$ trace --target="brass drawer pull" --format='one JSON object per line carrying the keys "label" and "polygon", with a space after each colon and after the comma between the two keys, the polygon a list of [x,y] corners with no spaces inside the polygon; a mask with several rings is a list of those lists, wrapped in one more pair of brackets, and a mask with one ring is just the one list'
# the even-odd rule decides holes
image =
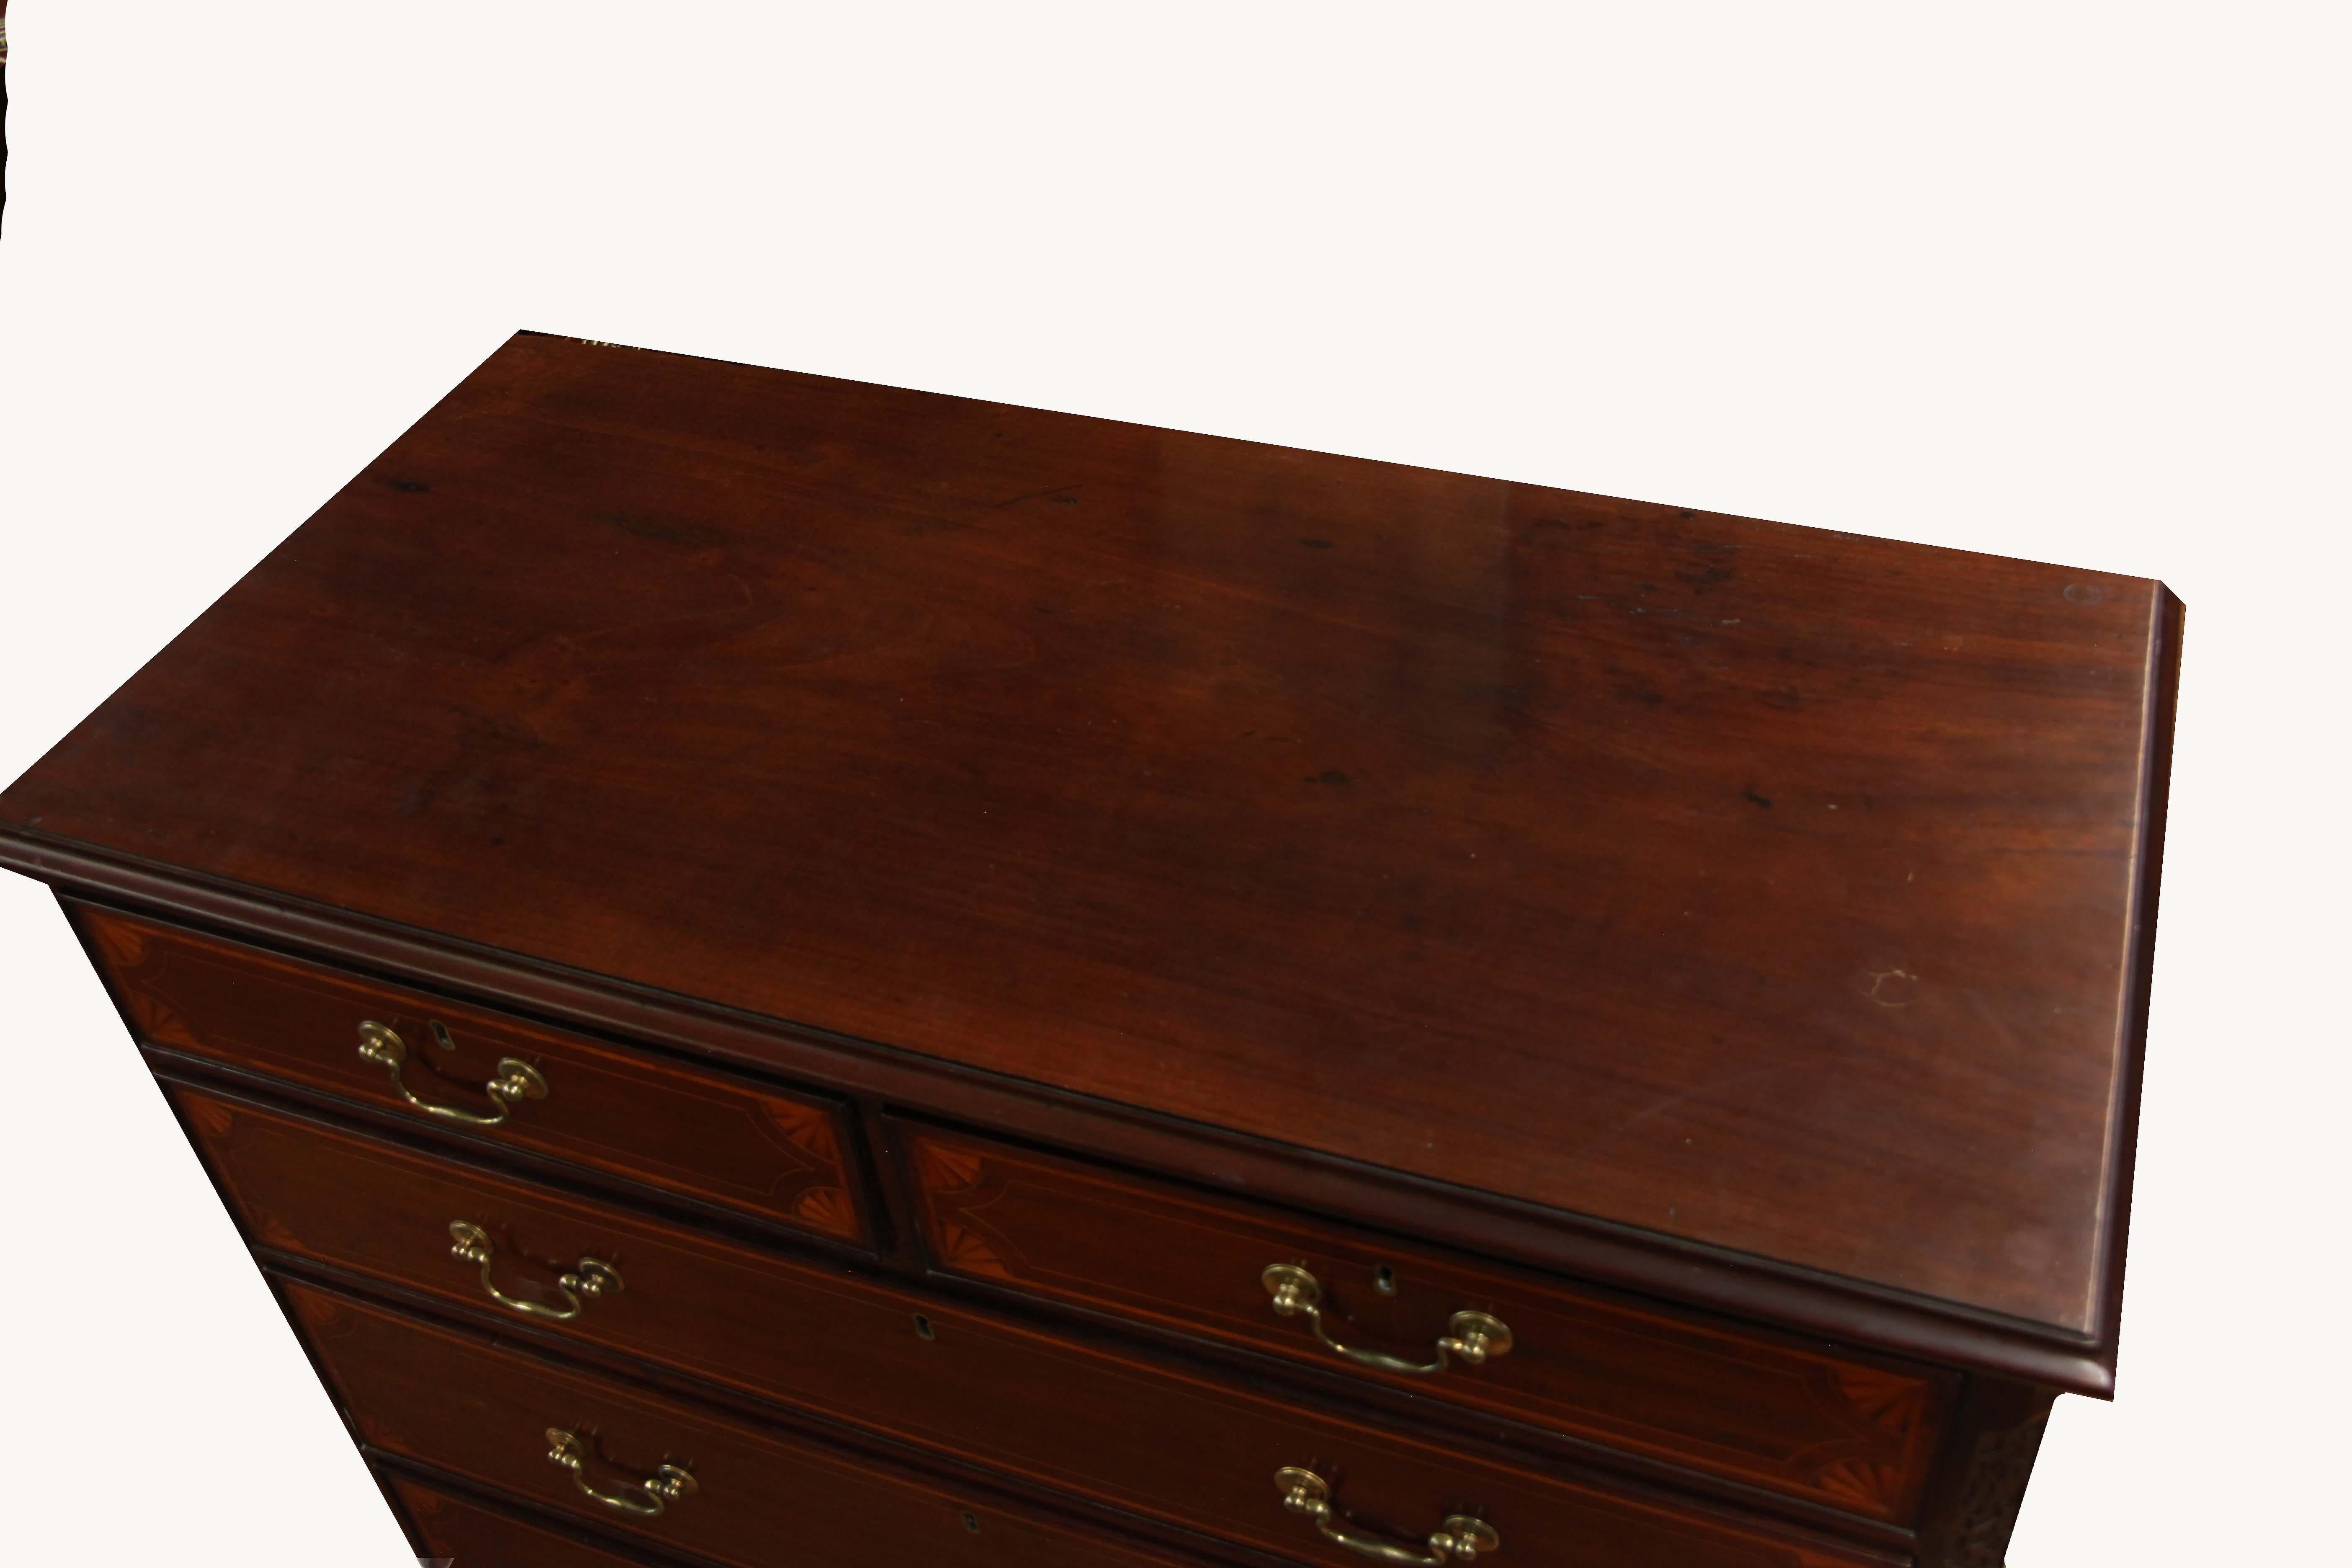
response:
{"label": "brass drawer pull", "polygon": [[688,1468],[667,1462],[657,1467],[654,1476],[636,1482],[636,1490],[611,1494],[598,1489],[586,1479],[587,1447],[574,1432],[551,1427],[546,1431],[550,1461],[569,1470],[578,1489],[590,1499],[614,1511],[646,1519],[662,1514],[667,1503],[695,1493],[698,1487]]}
{"label": "brass drawer pull", "polygon": [[[498,1064],[499,1076],[483,1086],[499,1110],[487,1114],[455,1106],[432,1103],[419,1098],[404,1083],[403,1069],[408,1052],[407,1045],[394,1028],[370,1019],[359,1024],[359,1054],[363,1059],[385,1068],[394,1087],[409,1104],[429,1115],[450,1121],[475,1126],[495,1126],[508,1121],[518,1100],[545,1100],[550,1090],[542,1075],[529,1063],[514,1058],[503,1058]],[[436,1037],[446,1047],[446,1032],[435,1026]]]}
{"label": "brass drawer pull", "polygon": [[1330,1484],[1311,1470],[1287,1466],[1276,1472],[1275,1481],[1286,1509],[1311,1517],[1323,1537],[1356,1553],[1413,1568],[1441,1568],[1456,1562],[1465,1562],[1500,1551],[1499,1534],[1491,1524],[1472,1515],[1449,1515],[1439,1531],[1427,1537],[1424,1551],[1352,1533],[1340,1523],[1330,1500]]}
{"label": "brass drawer pull", "polygon": [[508,1295],[499,1289],[492,1277],[495,1249],[487,1233],[480,1226],[459,1219],[449,1224],[453,1256],[462,1261],[479,1264],[481,1287],[495,1301],[517,1312],[554,1321],[566,1321],[579,1317],[583,1310],[583,1297],[595,1298],[607,1290],[621,1290],[623,1282],[614,1268],[595,1258],[582,1258],[576,1270],[562,1275],[556,1282],[568,1305],[561,1309]]}
{"label": "brass drawer pull", "polygon": [[1391,1373],[1422,1375],[1445,1371],[1452,1355],[1473,1366],[1507,1354],[1514,1345],[1510,1329],[1499,1320],[1485,1312],[1465,1310],[1454,1313],[1448,1323],[1449,1334],[1436,1342],[1436,1358],[1426,1363],[1416,1363],[1379,1351],[1348,1346],[1332,1338],[1323,1323],[1320,1283],[1302,1266],[1277,1263],[1265,1268],[1260,1279],[1272,1298],[1273,1310],[1281,1317],[1305,1316],[1316,1338],[1328,1350],[1360,1364]]}

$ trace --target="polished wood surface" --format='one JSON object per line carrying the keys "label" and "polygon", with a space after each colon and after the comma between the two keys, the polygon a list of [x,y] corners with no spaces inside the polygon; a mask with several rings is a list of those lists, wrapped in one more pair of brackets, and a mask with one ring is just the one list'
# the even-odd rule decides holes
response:
{"label": "polished wood surface", "polygon": [[[615,1467],[646,1474],[661,1462],[689,1462],[702,1489],[637,1531],[751,1568],[802,1552],[808,1559],[884,1564],[927,1558],[808,1549],[802,1539],[861,1513],[838,1468],[824,1480],[826,1525],[813,1526],[805,1515],[822,1500],[815,1485],[786,1468],[813,1470],[814,1457],[760,1450],[752,1434],[711,1416],[492,1347],[486,1337],[439,1329],[299,1282],[278,1282],[340,1394],[359,1417],[362,1440],[524,1496],[557,1500],[572,1483],[546,1461],[540,1428],[574,1420],[597,1429]],[[1163,1434],[1165,1471],[1138,1473],[1129,1483],[1139,1497],[1190,1484],[1200,1501],[1193,1521],[1223,1532],[1234,1546],[1313,1564],[1354,1560],[1283,1507],[1271,1478],[1280,1463],[1317,1463],[1357,1514],[1359,1530],[1383,1531],[1408,1546],[1455,1509],[1476,1509],[1502,1532],[1506,1551],[1535,1563],[1574,1563],[1588,1568],[1876,1568],[1892,1559],[1770,1538],[1704,1515],[1523,1479],[1425,1452],[1404,1454],[1310,1448],[1268,1462],[1264,1437],[1254,1434],[1211,1452],[1199,1452],[1200,1433],[1186,1426]],[[953,1505],[911,1510],[910,1528],[946,1531]],[[1018,1543],[1042,1563],[1087,1561],[1032,1541]],[[1031,1415],[1042,1423],[1068,1414],[1059,1402]]]}
{"label": "polished wood surface", "polygon": [[2,797],[0,821],[20,863],[45,843],[83,844],[742,1010],[2038,1326],[2109,1363],[2179,605],[2148,582],[529,334],[514,339]]}
{"label": "polished wood surface", "polygon": [[[1169,1568],[1171,1558],[1029,1518],[992,1501],[952,1496],[911,1477],[526,1356],[492,1350],[490,1335],[436,1329],[300,1283],[278,1284],[345,1406],[356,1412],[362,1442],[632,1536],[738,1568],[817,1562],[862,1568],[963,1562],[1008,1568]],[[614,1493],[667,1461],[690,1468],[698,1489],[650,1520],[625,1516],[582,1496],[569,1472],[549,1462],[549,1427],[593,1434],[590,1483]]]}
{"label": "polished wood surface", "polygon": [[[1396,1240],[1238,1204],[945,1129],[905,1128],[929,1255],[941,1271],[1034,1295],[1223,1339],[1569,1432],[1877,1518],[1908,1522],[1941,1435],[1954,1380],[1623,1305]],[[1305,1265],[1320,1284],[1333,1338],[1423,1363],[1458,1310],[1493,1313],[1514,1335],[1508,1353],[1476,1368],[1454,1359],[1442,1374],[1412,1376],[1366,1369],[1323,1348],[1301,1319],[1276,1316],[1260,1275],[1274,1263]]]}
{"label": "polished wood surface", "polygon": [[[434,1127],[589,1166],[758,1217],[847,1241],[866,1238],[836,1104],[698,1068],[689,1068],[492,1012],[85,905],[73,911],[137,1032],[148,1041],[416,1115]],[[420,1098],[484,1114],[497,1108],[481,1088],[509,1056],[540,1068],[550,1089],[544,1100],[519,1100],[506,1121],[482,1129],[455,1124],[409,1109],[383,1068],[358,1055],[358,1025],[365,1019],[393,1026],[411,1046],[403,1079]],[[431,1025],[443,1025],[453,1049],[435,1046]]]}
{"label": "polished wood surface", "polygon": [[[47,879],[419,1547],[516,1563],[1328,1563],[1357,1560],[1276,1486],[1285,1466],[1314,1470],[1357,1549],[1450,1562],[1472,1517],[1518,1560],[1613,1568],[1999,1568],[2055,1392],[2112,1390],[2181,609],[2157,584],[524,333],[509,342],[0,799],[0,863]],[[688,1462],[703,1489],[641,1518],[586,1500],[546,1451],[549,1426],[601,1481]]]}
{"label": "polished wood surface", "polygon": [[1288,1463],[1335,1467],[1434,1524],[1462,1499],[1483,1499],[1559,1552],[1617,1552],[1627,1561],[1812,1563],[1807,1550],[1790,1542],[1705,1548],[1674,1543],[1686,1531],[1702,1543],[1722,1534],[1715,1524],[1667,1526],[1673,1509],[1447,1442],[1324,1413],[1318,1405],[1101,1344],[1080,1342],[967,1306],[735,1247],[271,1112],[179,1085],[171,1093],[250,1238],[270,1253],[336,1266],[517,1324],[532,1323],[487,1300],[473,1266],[450,1258],[446,1226],[453,1217],[480,1222],[517,1260],[500,1289],[520,1295],[554,1271],[588,1254],[616,1266],[625,1288],[593,1300],[557,1336],[655,1363],[1035,1483],[1280,1552],[1295,1546],[1256,1540],[1276,1470]]}
{"label": "polished wood surface", "polygon": [[[1013,1323],[809,1260],[787,1258],[184,1083],[167,1089],[247,1236],[272,1253],[365,1276],[457,1309],[510,1315],[485,1291],[477,1265],[452,1258],[450,1224],[481,1226],[498,1255],[491,1280],[503,1294],[560,1310],[559,1277],[589,1257],[614,1267],[623,1288],[586,1301],[562,1338],[739,1388],[756,1396],[861,1422],[992,1465],[1034,1447],[1007,1427],[1032,1376],[1076,1396],[1134,1408],[1136,1371],[1109,1358],[1064,1356]],[[1468,1387],[1416,1389],[1558,1426],[1609,1446],[1907,1526],[1951,1390],[1935,1379],[1624,1310],[1564,1310],[1523,1289],[1504,1301],[1521,1340],[1512,1357]],[[964,1363],[937,1340],[948,1321],[995,1348],[957,1380],[941,1368]],[[1215,1258],[1195,1249],[1182,1255],[1194,1268],[1213,1267]],[[1067,1465],[1070,1451],[1056,1440],[1046,1457]],[[1073,1237],[1100,1240],[1102,1232],[1074,1225]],[[1531,1367],[1536,1393],[1515,1397]],[[1433,1265],[1429,1284],[1448,1283],[1448,1271]]]}
{"label": "polished wood surface", "polygon": [[[787,1063],[793,1078],[854,1100],[896,1227],[885,1255],[897,1264],[910,1261],[911,1183],[893,1173],[887,1108],[898,1108],[1317,1214],[1645,1295],[1912,1359],[2105,1396],[2114,1390],[2112,1329],[2087,1339],[1886,1293],[1858,1291],[1850,1282],[1278,1144],[914,1055],[763,1020],[356,916],[51,841],[31,846],[0,837],[0,857],[51,880],[72,900],[96,897],[293,949],[311,958],[414,984],[752,1074]],[[647,1203],[649,1189],[596,1183],[628,1202]],[[423,1128],[387,1108],[384,1119]]]}

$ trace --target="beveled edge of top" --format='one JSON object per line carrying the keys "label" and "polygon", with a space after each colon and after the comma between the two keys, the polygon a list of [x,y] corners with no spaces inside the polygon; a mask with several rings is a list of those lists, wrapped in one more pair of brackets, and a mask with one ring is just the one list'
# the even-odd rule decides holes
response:
{"label": "beveled edge of top", "polygon": [[[2153,919],[2137,921],[2126,1043],[2111,1123],[2111,1184],[2101,1230],[2103,1292],[2096,1332],[2087,1335],[1622,1224],[1365,1164],[784,1020],[770,1018],[23,828],[0,825],[0,866],[76,896],[572,1026],[642,1040],[727,1065],[785,1076],[819,1090],[877,1099],[1258,1201],[1271,1202],[1789,1331],[2104,1399],[2113,1397],[2131,1152],[2136,1128]],[[2140,880],[2138,908],[2152,914],[2156,879],[2152,858]],[[2169,741],[2149,765],[2156,780],[2168,764]],[[2148,837],[2161,844],[2161,810]]]}

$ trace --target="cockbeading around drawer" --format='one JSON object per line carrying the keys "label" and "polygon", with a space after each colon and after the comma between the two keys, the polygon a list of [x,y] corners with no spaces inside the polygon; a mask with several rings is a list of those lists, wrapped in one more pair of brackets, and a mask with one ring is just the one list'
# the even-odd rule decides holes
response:
{"label": "cockbeading around drawer", "polygon": [[861,1244],[870,1234],[857,1201],[840,1107],[821,1096],[787,1090],[323,965],[88,905],[70,905],[136,1033],[152,1044],[378,1107],[393,1107],[431,1125],[835,1240]]}

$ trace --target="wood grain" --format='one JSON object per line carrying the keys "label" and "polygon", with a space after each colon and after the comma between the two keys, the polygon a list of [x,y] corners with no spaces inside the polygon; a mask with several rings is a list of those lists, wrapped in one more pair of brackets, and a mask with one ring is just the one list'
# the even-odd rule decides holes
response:
{"label": "wood grain", "polygon": [[[785,1455],[757,1451],[735,1423],[491,1347],[480,1338],[425,1325],[349,1298],[282,1279],[279,1286],[366,1442],[523,1495],[559,1501],[571,1481],[547,1463],[538,1434],[548,1424],[577,1419],[610,1439],[609,1458],[625,1467],[689,1461],[704,1490],[642,1530],[728,1562],[766,1566],[791,1533],[780,1527],[823,1495],[785,1468]],[[1480,1509],[1526,1560],[1617,1568],[1856,1568],[1887,1560],[1772,1539],[1721,1521],[1573,1489],[1521,1480],[1428,1452],[1386,1455],[1327,1448],[1286,1462],[1318,1464],[1359,1514],[1359,1525],[1412,1542],[1454,1509]],[[1136,1473],[1129,1489],[1175,1521],[1286,1559],[1321,1564],[1349,1559],[1282,1509],[1271,1478],[1295,1433],[1259,1433],[1244,1424],[1225,1430],[1185,1425],[1129,1437],[1124,1447],[1157,1441],[1164,1468]],[[1162,1413],[1147,1407],[1104,1413],[1139,1429]],[[845,1560],[880,1563],[929,1560],[867,1550]],[[764,1528],[769,1543],[757,1557],[734,1543]],[[859,1512],[849,1496],[821,1510],[833,1521]],[[1049,1396],[1043,1418],[1067,1418],[1068,1405]],[[1041,1562],[1084,1561],[1041,1550]],[[796,1468],[812,1468],[814,1457],[793,1456]]]}
{"label": "wood grain", "polygon": [[2136,1008],[2177,605],[2154,583],[705,361],[519,335],[0,798],[0,823],[1205,1123],[2088,1336],[2121,1244],[2121,1131],[2141,1022]]}
{"label": "wood grain", "polygon": [[[540,1068],[551,1089],[546,1100],[520,1100],[505,1123],[478,1129],[431,1119],[432,1128],[583,1164],[801,1230],[855,1242],[868,1235],[856,1203],[839,1105],[663,1059],[428,994],[90,906],[70,906],[137,1034],[148,1041],[379,1105],[408,1110],[383,1068],[359,1057],[357,1026],[366,1019],[394,1026],[410,1047],[403,1080],[421,1098],[485,1114],[496,1107],[480,1088],[509,1055]],[[445,1051],[431,1043],[431,1024],[444,1025],[454,1048]]]}
{"label": "wood grain", "polygon": [[[1197,1196],[1169,1186],[946,1130],[908,1125],[900,1132],[918,1178],[922,1227],[939,1268],[1042,1297],[1218,1338],[1409,1388],[1425,1397],[1485,1409],[1891,1521],[1910,1522],[1951,1400],[1954,1380],[1635,1308],[1312,1218]],[[1434,1377],[1383,1374],[1339,1361],[1316,1342],[1302,1321],[1276,1316],[1259,1276],[1267,1264],[1304,1264],[1320,1282],[1336,1337],[1423,1361],[1458,1309],[1493,1312],[1514,1331],[1510,1352],[1480,1368],[1456,1363]]]}
{"label": "wood grain", "polygon": [[[132,902],[169,919],[234,930],[326,960],[616,1036],[646,1040],[697,1059],[750,1068],[788,1064],[794,1078],[864,1100],[862,1120],[882,1154],[879,1199],[901,1223],[913,1210],[889,1152],[881,1106],[897,1105],[1120,1164],[1178,1176],[1204,1187],[1428,1239],[1511,1262],[1905,1357],[2102,1397],[2114,1391],[2114,1324],[2091,1339],[1882,1291],[1764,1260],[1263,1141],[946,1062],[763,1020],[465,943],[47,839],[33,844],[0,838],[0,863],[25,869],[74,896]],[[896,1265],[911,1239],[900,1222],[888,1258]],[[615,1187],[624,1202],[645,1202],[645,1188]],[[556,1173],[520,1157],[515,1163],[545,1178]]]}
{"label": "wood grain", "polygon": [[[818,1562],[869,1565],[944,1562],[1020,1568],[1169,1568],[1170,1557],[1026,1517],[994,1502],[957,1497],[905,1475],[585,1374],[489,1347],[488,1336],[450,1333],[299,1283],[279,1286],[364,1442],[630,1536],[739,1568]],[[588,1500],[548,1457],[548,1427],[593,1434],[591,1483],[614,1492],[663,1462],[678,1462],[697,1477],[698,1489],[651,1520],[631,1519]]]}
{"label": "wood grain", "polygon": [[[449,1225],[462,1220],[488,1233],[497,1258],[491,1281],[506,1295],[561,1309],[560,1276],[593,1257],[622,1279],[556,1331],[562,1339],[652,1363],[1003,1468],[1043,1460],[1051,1474],[1099,1475],[1048,1420],[1041,1440],[1021,1411],[1050,1386],[1116,1409],[1138,1409],[1134,1383],[1153,1381],[1115,1354],[1065,1351],[1042,1335],[945,1300],[806,1260],[785,1258],[176,1082],[168,1092],[246,1233],[257,1246],[523,1324],[485,1292],[478,1266],[451,1257]],[[1566,1343],[1530,1345],[1533,1364],[1584,1405],[1549,1400],[1533,1414],[1581,1418],[1603,1440],[1685,1466],[1801,1493],[1835,1508],[1907,1525],[1946,1390],[1931,1381],[1649,1319],[1629,1332],[1624,1315],[1520,1315],[1530,1332],[1559,1331]],[[982,1382],[964,1387],[937,1373],[963,1356],[938,1346],[941,1324],[965,1321],[959,1345],[982,1339]],[[1506,1413],[1531,1414],[1506,1396]]]}

